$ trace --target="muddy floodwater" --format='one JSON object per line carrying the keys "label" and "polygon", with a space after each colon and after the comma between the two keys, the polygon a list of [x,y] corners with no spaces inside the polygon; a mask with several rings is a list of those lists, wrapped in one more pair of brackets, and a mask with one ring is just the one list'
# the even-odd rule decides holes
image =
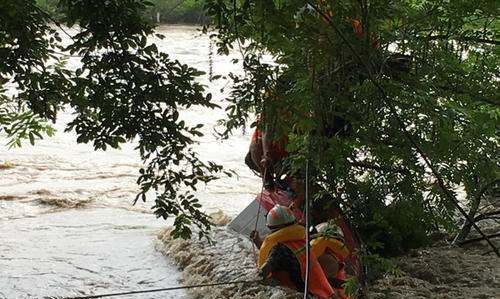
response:
{"label": "muddy floodwater", "polygon": [[[57,132],[54,137],[40,141],[33,147],[26,142],[22,148],[7,149],[5,136],[0,136],[0,298],[36,298],[72,296],[175,286],[179,284],[180,275],[171,261],[155,249],[158,231],[172,222],[154,218],[151,209],[152,201],[133,206],[132,202],[138,189],[136,180],[141,163],[133,143],[125,144],[121,150],[94,151],[92,145],[77,144],[75,133],[64,133],[65,124],[71,120],[71,110],[60,114],[56,126]],[[221,211],[230,216],[234,216],[250,202],[259,189],[259,181],[244,166],[243,160],[250,137],[243,132],[237,132],[228,140],[222,142],[214,136],[213,131],[217,121],[224,116],[223,110],[208,110],[193,108],[180,114],[186,121],[204,123],[205,136],[201,138],[196,148],[205,160],[212,160],[236,171],[238,177],[224,178],[205,187],[201,185],[198,194],[207,212]],[[207,71],[209,67],[209,42],[207,36],[201,35],[194,26],[162,26],[157,30],[167,38],[157,42],[159,48],[188,65]],[[238,72],[241,68],[229,61],[239,55],[235,53],[228,57],[213,56],[213,68],[217,73]],[[125,298],[184,298],[188,295],[182,291],[120,297]],[[227,82],[210,82],[204,77],[200,79],[218,102],[223,96],[220,90]],[[78,58],[70,58],[69,67],[78,66]]]}

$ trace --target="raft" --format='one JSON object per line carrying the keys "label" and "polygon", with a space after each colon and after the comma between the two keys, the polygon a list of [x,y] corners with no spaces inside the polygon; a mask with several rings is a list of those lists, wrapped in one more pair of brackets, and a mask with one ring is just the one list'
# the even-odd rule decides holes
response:
{"label": "raft", "polygon": [[[248,237],[253,230],[257,230],[260,236],[264,237],[271,232],[265,225],[267,213],[277,204],[289,206],[292,202],[287,192],[276,187],[274,190],[264,190],[256,196],[256,197],[242,212],[229,223],[229,228],[242,235]],[[346,265],[349,269],[352,275],[356,276],[361,286],[364,285],[365,272],[359,255],[360,249],[360,243],[348,220],[343,213],[339,205],[334,202],[330,202],[328,209],[322,212],[328,214],[327,219],[333,219],[341,230],[344,236],[344,243],[351,254],[346,259]],[[302,212],[298,209],[294,211],[297,220],[302,218]]]}

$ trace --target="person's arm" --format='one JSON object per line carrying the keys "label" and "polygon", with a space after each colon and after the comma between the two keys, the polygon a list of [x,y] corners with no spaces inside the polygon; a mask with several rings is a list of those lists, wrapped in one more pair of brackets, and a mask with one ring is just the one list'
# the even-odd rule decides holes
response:
{"label": "person's arm", "polygon": [[267,280],[269,278],[271,271],[271,267],[270,263],[266,261],[263,265],[259,270],[259,274],[262,278],[263,280]]}
{"label": "person's arm", "polygon": [[259,250],[261,247],[263,242],[259,235],[258,231],[255,230],[250,233],[250,238]]}
{"label": "person's arm", "polygon": [[254,133],[255,137],[253,137],[249,147],[249,152],[245,158],[245,162],[249,168],[257,172],[262,178],[262,176],[264,172],[262,168],[261,162],[263,157],[263,152],[262,139],[260,135],[259,137],[259,133],[256,128],[256,133]]}

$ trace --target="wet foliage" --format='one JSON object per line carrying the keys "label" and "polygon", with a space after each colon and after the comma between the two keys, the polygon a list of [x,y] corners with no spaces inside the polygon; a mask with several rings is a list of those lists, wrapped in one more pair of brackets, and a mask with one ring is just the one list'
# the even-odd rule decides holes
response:
{"label": "wet foliage", "polygon": [[[158,50],[155,44],[149,43],[147,38],[153,36],[153,28],[141,15],[149,3],[141,0],[64,0],[58,2],[58,10],[62,16],[59,23],[30,0],[8,0],[0,2],[0,130],[8,135],[12,146],[20,146],[23,139],[29,139],[32,144],[44,134],[50,135],[54,132],[45,120],[57,121],[58,112],[67,108],[74,113],[66,130],[75,130],[79,143],[92,143],[95,149],[119,148],[120,144],[130,141],[135,142],[145,166],[141,169],[138,180],[141,190],[135,200],[146,200],[147,196],[155,199],[155,215],[165,218],[175,216],[175,228],[173,235],[177,237],[190,237],[192,225],[197,225],[201,234],[210,228],[209,217],[199,209],[200,205],[193,193],[199,183],[206,183],[216,178],[222,169],[217,164],[200,160],[192,148],[196,138],[202,136],[201,125],[186,123],[180,115],[181,110],[194,106],[213,108],[217,106],[211,102],[211,96],[195,78],[203,73],[179,62]],[[81,63],[75,71],[67,69],[64,62],[69,55],[80,58]],[[62,33],[69,42],[63,43]]]}
{"label": "wet foliage", "polygon": [[[314,165],[311,180],[319,184],[342,205],[370,252],[385,255],[395,255],[427,243],[432,232],[439,231],[456,232],[462,224],[463,215],[457,209],[457,200],[474,218],[479,203],[497,200],[494,191],[500,179],[499,142],[500,117],[498,36],[499,32],[498,7],[494,1],[326,1],[208,0],[206,6],[207,12],[213,19],[219,53],[227,53],[238,45],[244,49],[244,76],[232,76],[234,83],[223,134],[227,136],[233,130],[254,119],[253,112],[262,113],[263,122],[274,127],[275,139],[285,135],[289,138],[288,150],[291,154],[287,161],[292,173],[302,173],[306,159]],[[270,63],[269,55],[277,63]]]}

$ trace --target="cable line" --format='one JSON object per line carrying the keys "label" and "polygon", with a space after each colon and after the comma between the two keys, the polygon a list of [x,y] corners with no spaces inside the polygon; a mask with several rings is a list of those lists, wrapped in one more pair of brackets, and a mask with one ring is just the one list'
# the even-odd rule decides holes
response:
{"label": "cable line", "polygon": [[309,182],[309,158],[307,158],[305,168],[305,204],[304,213],[306,230],[305,235],[306,257],[306,265],[304,289],[304,299],[308,298],[309,289],[310,271],[310,243],[309,245],[310,240],[309,227],[310,226],[309,219],[309,186],[308,188]]}
{"label": "cable line", "polygon": [[[243,284],[251,284],[260,282],[262,280],[239,280],[241,281],[221,282],[217,283],[199,284],[195,285],[179,286],[163,288],[143,290],[130,291],[126,292],[108,293],[104,294],[82,296],[64,297],[60,299],[92,299],[108,297],[114,297],[128,295],[149,293],[162,292],[175,290],[196,288],[218,286],[224,285]],[[56,297],[44,297],[47,299],[56,299]]]}

